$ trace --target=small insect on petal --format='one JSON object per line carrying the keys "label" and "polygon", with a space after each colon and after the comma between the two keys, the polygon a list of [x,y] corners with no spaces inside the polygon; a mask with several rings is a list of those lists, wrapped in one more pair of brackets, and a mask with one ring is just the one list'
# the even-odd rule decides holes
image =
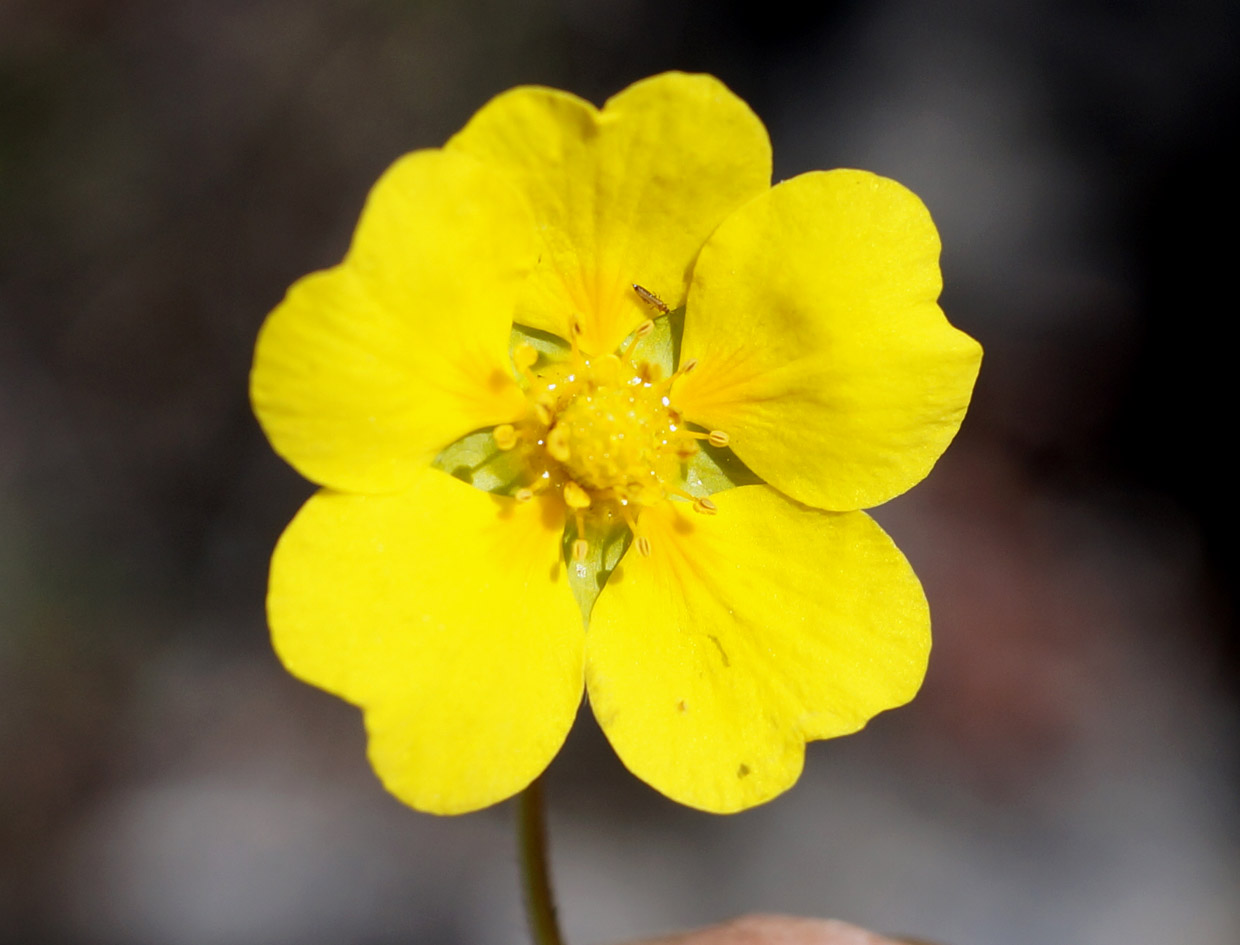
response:
{"label": "small insect on petal", "polygon": [[670,310],[669,306],[651,291],[638,284],[634,283],[632,287],[638,296],[645,302],[655,308],[662,314],[669,314]]}

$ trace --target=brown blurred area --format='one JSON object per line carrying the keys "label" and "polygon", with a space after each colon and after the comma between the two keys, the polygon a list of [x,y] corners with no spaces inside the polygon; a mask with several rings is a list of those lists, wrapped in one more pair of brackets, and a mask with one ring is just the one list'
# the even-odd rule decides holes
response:
{"label": "brown blurred area", "polygon": [[781,800],[723,819],[675,807],[622,771],[586,711],[550,777],[553,852],[569,939],[580,944],[654,935],[754,910],[823,916],[958,945],[1232,943],[1240,939],[1235,589],[1233,354],[1214,326],[1233,320],[1238,9],[1223,0],[1129,4],[883,0],[819,5],[811,17],[768,4],[633,0],[247,0],[1,0],[0,26],[0,941],[31,943],[502,943],[523,941],[506,807],[446,821],[404,811],[372,779],[355,710],[286,677],[268,650],[262,610],[267,557],[281,529],[312,489],[270,453],[247,408],[246,377],[256,329],[293,279],[339,260],[369,184],[402,151],[439,145],[495,92],[529,81],[570,89],[595,101],[667,67],[714,72],[750,103],[771,129],[778,179],[817,167],[860,166],[903,180],[926,200],[944,235],[945,308],[988,352],[972,410],[958,441],[926,483],[876,513],[922,575],[935,617],[936,649],[922,696],[853,738],[810,746],[803,781]]}

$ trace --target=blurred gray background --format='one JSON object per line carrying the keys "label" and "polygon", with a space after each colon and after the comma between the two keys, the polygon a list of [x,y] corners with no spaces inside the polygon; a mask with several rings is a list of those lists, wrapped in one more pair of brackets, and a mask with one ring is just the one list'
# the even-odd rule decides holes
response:
{"label": "blurred gray background", "polygon": [[638,78],[669,68],[714,72],[755,108],[773,135],[777,180],[813,168],[860,166],[900,179],[924,197],[943,232],[946,311],[987,348],[982,378],[961,437],[927,482],[877,513],[923,577],[935,617],[936,646],[923,695],[850,739],[811,745],[800,785],[770,805],[729,818],[680,809],[625,773],[585,712],[550,776],[552,843],[566,929],[573,945],[614,941],[760,909],[829,916],[958,945],[1231,945],[1240,940],[1235,582],[1234,349],[1219,332],[1236,320],[1238,8],[1225,0],[1161,3],[905,0],[818,4],[811,14],[771,3],[628,0],[0,0],[0,940],[25,943],[487,945],[524,942],[508,805],[449,821],[403,810],[370,775],[356,711],[285,676],[268,649],[262,611],[267,559],[278,533],[312,489],[268,450],[247,408],[246,376],[257,326],[294,278],[340,259],[368,186],[403,151],[440,144],[495,92],[529,81],[569,89],[598,102]]}

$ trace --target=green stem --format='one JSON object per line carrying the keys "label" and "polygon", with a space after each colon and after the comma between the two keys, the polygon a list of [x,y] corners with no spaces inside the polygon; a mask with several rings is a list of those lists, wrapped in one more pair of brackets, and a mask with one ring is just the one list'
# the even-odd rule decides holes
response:
{"label": "green stem", "polygon": [[518,814],[518,833],[519,853],[524,886],[527,917],[535,945],[565,945],[558,924],[551,885],[547,853],[546,834],[540,778],[536,780],[520,795]]}

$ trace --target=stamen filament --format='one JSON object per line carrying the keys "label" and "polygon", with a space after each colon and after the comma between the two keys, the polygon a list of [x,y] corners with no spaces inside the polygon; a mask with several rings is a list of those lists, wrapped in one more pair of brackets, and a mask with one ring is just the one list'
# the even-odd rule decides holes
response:
{"label": "stamen filament", "polygon": [[730,437],[725,431],[719,430],[713,430],[708,432],[690,431],[686,431],[687,435],[695,439],[706,440],[713,446],[721,448],[729,445],[730,441]]}
{"label": "stamen filament", "polygon": [[580,337],[584,331],[580,316],[574,313],[570,318],[569,327],[569,339],[574,360],[580,361],[581,355],[579,344]]}
{"label": "stamen filament", "polygon": [[619,353],[620,359],[626,359],[633,348],[640,339],[650,334],[654,327],[654,321],[647,319],[638,326],[634,331],[629,339]]}
{"label": "stamen filament", "polygon": [[687,375],[695,369],[698,363],[697,359],[690,359],[683,364],[671,375],[658,386],[661,393],[665,393],[669,392],[675,381],[682,376]]}

